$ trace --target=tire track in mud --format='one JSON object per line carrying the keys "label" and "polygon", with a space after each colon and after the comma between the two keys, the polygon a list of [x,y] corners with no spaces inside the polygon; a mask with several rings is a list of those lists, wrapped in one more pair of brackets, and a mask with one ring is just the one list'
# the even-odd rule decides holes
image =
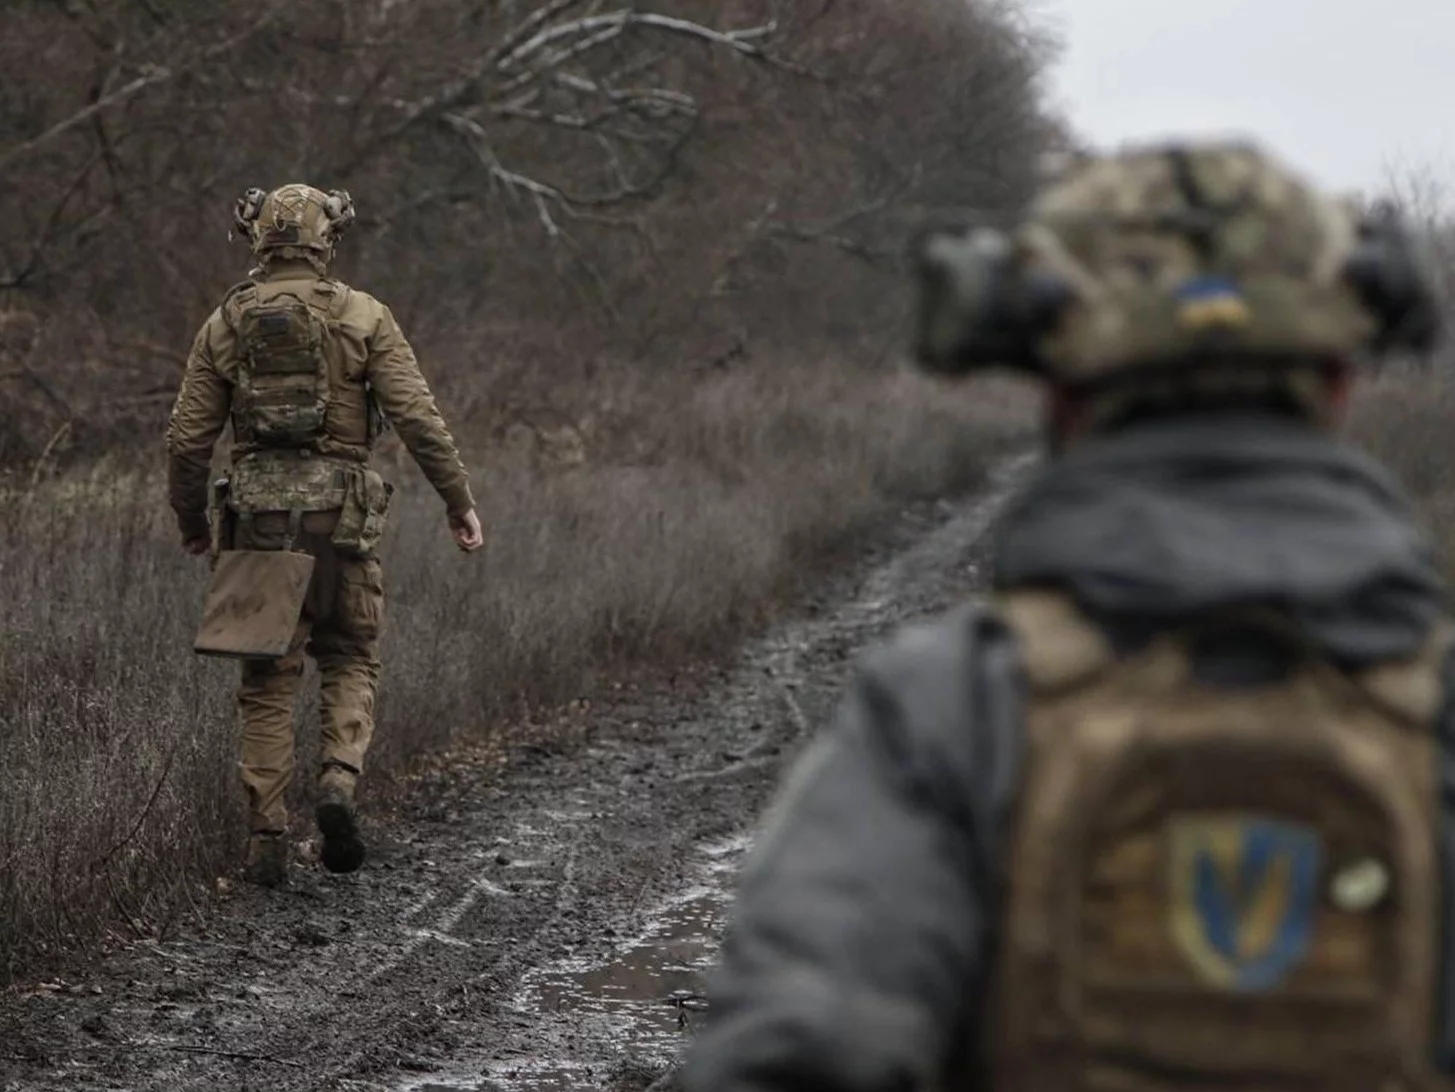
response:
{"label": "tire track in mud", "polygon": [[628,688],[557,726],[541,741],[516,746],[503,770],[459,769],[387,827],[369,831],[379,847],[369,868],[351,877],[308,872],[287,893],[241,890],[175,940],[132,946],[68,988],[0,996],[0,1090],[359,1089],[491,1089],[511,1092],[640,1087],[671,1060],[695,1014],[700,981],[727,906],[736,863],[786,761],[829,712],[853,655],[902,621],[941,609],[983,587],[979,545],[1010,486],[1030,465],[1021,457],[1001,463],[976,499],[916,512],[854,572],[832,582],[803,616],[744,648],[730,663]]}

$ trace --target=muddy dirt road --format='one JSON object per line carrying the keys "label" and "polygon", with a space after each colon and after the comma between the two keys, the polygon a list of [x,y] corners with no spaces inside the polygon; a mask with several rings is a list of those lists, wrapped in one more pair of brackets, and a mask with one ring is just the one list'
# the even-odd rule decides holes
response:
{"label": "muddy dirt road", "polygon": [[643,1088],[669,1067],[700,1015],[702,982],[728,907],[735,866],[785,763],[828,713],[853,654],[906,619],[939,610],[980,586],[980,543],[1009,482],[1025,470],[1022,460],[1003,463],[978,499],[917,513],[805,611],[722,666],[623,691],[592,708],[576,710],[535,742],[513,748],[504,767],[454,769],[393,822],[370,831],[378,847],[370,868],[345,878],[308,870],[285,892],[238,889],[205,921],[164,942],[138,945],[108,958],[81,979],[0,997],[0,1090],[197,1089],[497,1090],[511,1092]]}

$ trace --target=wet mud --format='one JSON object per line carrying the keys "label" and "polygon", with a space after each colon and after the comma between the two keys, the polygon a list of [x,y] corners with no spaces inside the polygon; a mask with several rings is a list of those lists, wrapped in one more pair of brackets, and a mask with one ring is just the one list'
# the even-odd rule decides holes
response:
{"label": "wet mud", "polygon": [[438,1078],[400,1085],[416,1092],[565,1092],[599,1086],[605,1057],[605,1080],[621,1088],[636,1086],[672,1068],[695,1022],[707,1010],[706,981],[729,913],[736,868],[750,843],[746,834],[700,847],[697,881],[646,914],[644,929],[605,958],[565,959],[534,968],[524,973],[510,1007],[524,1016],[571,1025],[579,1036],[599,1045],[629,1044],[614,1069],[605,1054],[587,1053],[575,1058],[547,1054],[533,1059],[485,1062],[480,1073],[469,1067],[449,1083]]}
{"label": "wet mud", "polygon": [[365,1089],[381,1092],[556,1092],[595,1089],[623,1092],[668,1088],[670,1069],[704,1014],[706,976],[729,913],[736,869],[785,765],[828,715],[854,655],[904,621],[941,610],[983,588],[983,538],[1005,494],[1029,463],[1017,458],[1002,464],[979,497],[909,511],[894,532],[867,548],[859,564],[831,578],[797,619],[784,623],[725,663],[622,685],[603,700],[580,704],[513,743],[506,754],[458,764],[423,785],[400,815],[365,827],[375,849],[368,868],[337,878],[306,868],[285,892],[236,887],[214,910],[166,940],[137,943],[97,960],[73,981],[45,983],[0,995],[0,1090]]}

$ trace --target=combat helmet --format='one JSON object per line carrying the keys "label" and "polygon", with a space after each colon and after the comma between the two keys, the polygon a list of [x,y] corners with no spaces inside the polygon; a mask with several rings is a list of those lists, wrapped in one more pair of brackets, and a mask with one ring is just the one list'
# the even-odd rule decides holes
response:
{"label": "combat helmet", "polygon": [[1370,352],[1430,349],[1439,326],[1428,262],[1389,206],[1360,211],[1353,203],[1322,194],[1297,173],[1253,144],[1232,141],[1149,145],[1079,160],[1044,191],[1012,233],[976,228],[927,236],[916,253],[921,285],[917,356],[932,371],[955,374],[998,365],[1018,368],[1081,389],[1187,384],[1191,376],[1305,374],[1312,363],[1347,363]]}
{"label": "combat helmet", "polygon": [[236,203],[234,219],[236,231],[251,241],[252,250],[265,262],[272,257],[306,259],[321,270],[332,258],[335,244],[355,218],[353,202],[346,191],[336,190],[326,193],[306,184],[288,183],[268,193],[258,188],[249,189]]}

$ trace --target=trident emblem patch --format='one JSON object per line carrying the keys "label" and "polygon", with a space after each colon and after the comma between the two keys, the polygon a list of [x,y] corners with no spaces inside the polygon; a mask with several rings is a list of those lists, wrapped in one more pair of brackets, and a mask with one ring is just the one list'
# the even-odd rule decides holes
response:
{"label": "trident emblem patch", "polygon": [[1174,819],[1170,829],[1170,924],[1174,940],[1200,978],[1215,987],[1226,991],[1261,992],[1277,986],[1308,952],[1312,938],[1323,852],[1319,834],[1311,827],[1248,816],[1223,816]]}

